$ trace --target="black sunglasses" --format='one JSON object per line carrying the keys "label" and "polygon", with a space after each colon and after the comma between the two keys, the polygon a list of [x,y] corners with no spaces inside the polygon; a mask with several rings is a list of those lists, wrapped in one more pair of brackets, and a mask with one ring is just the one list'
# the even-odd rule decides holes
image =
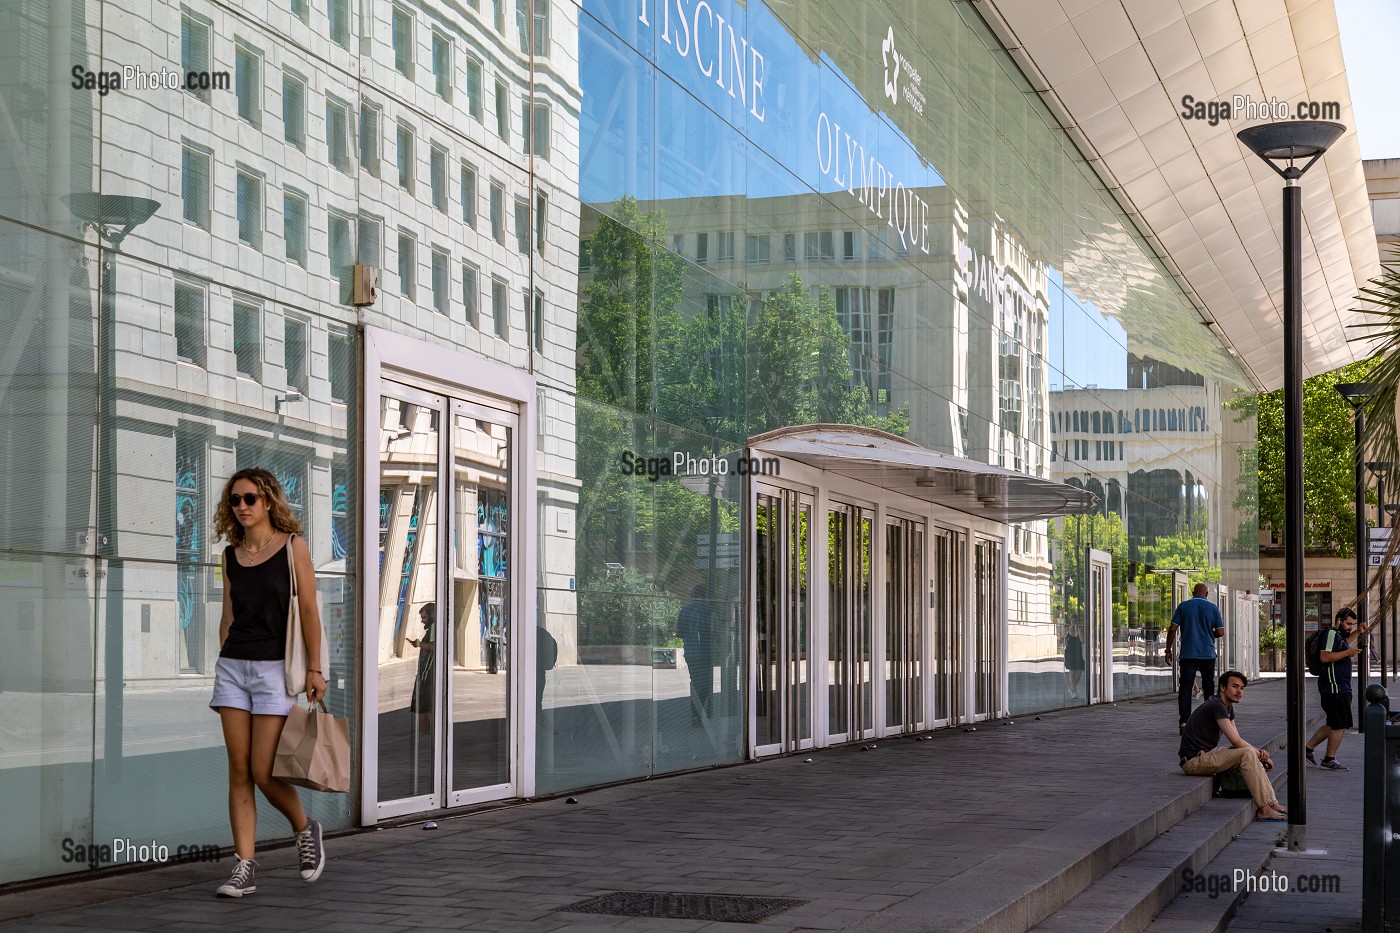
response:
{"label": "black sunglasses", "polygon": [[241,503],[248,507],[252,507],[261,498],[261,494],[257,493],[247,493],[243,494],[231,494],[227,502],[231,508],[236,508]]}

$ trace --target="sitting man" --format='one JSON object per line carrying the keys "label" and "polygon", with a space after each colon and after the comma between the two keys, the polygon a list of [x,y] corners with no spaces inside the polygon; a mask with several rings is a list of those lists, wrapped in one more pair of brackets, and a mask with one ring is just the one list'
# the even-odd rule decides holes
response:
{"label": "sitting man", "polygon": [[[1241,738],[1234,723],[1234,704],[1241,702],[1248,681],[1243,674],[1232,670],[1219,676],[1217,695],[1206,700],[1191,713],[1184,727],[1179,750],[1181,767],[1186,774],[1193,776],[1214,775],[1238,766],[1249,789],[1257,810],[1257,818],[1263,820],[1286,820],[1286,813],[1279,805],[1271,783],[1266,773],[1274,767],[1271,758],[1265,749],[1252,747]],[[1230,748],[1216,748],[1222,734],[1229,740]]]}

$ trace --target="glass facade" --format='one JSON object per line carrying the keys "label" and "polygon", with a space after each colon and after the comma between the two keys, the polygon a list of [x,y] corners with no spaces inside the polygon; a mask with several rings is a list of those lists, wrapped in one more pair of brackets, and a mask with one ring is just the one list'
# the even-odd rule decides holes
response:
{"label": "glass facade", "polygon": [[[0,882],[77,870],[64,848],[123,837],[227,843],[222,740],[208,701],[223,592],[213,501],[231,471],[259,463],[283,479],[314,555],[332,652],[331,705],[363,729],[367,671],[375,670],[378,738],[356,750],[356,794],[308,797],[327,829],[358,824],[357,794],[446,805],[474,787],[545,793],[741,760],[773,735],[813,741],[1166,690],[1160,635],[1182,582],[1210,581],[1229,605],[1257,586],[1251,388],[967,1],[682,4],[673,0],[493,3],[273,3],[256,23],[203,0],[147,5],[18,0],[0,10],[11,48],[0,60],[0,94],[10,115],[0,169],[0,466],[0,701],[12,726],[0,731]],[[1098,513],[975,529],[948,512],[898,517],[776,486],[763,492],[703,470],[767,432],[812,423],[876,428],[941,453],[1076,485],[1100,496]],[[451,355],[460,384],[433,382],[405,367],[369,384],[362,367],[369,327]],[[500,365],[530,382],[533,400],[507,403],[474,363]],[[818,647],[837,674],[815,678],[805,652]],[[285,835],[279,816],[264,806],[259,833]],[[960,583],[928,593],[918,568]],[[806,581],[819,555],[828,576],[819,595]],[[379,592],[362,591],[374,560]]]}

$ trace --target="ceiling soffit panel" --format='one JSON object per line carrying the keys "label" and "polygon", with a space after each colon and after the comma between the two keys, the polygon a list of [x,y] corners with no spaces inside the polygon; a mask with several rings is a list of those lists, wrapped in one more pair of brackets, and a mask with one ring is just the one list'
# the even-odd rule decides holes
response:
{"label": "ceiling soffit panel", "polygon": [[1338,101],[1348,131],[1304,179],[1305,371],[1312,376],[1364,357],[1369,348],[1347,340],[1347,327],[1360,322],[1355,297],[1380,267],[1332,0],[1067,0],[980,0],[974,4],[1061,123],[1199,312],[1262,389],[1282,385],[1281,180],[1235,139],[1235,132],[1254,121],[1183,120],[1178,104],[1185,93],[1200,101],[1229,101],[1238,93],[1257,101]]}

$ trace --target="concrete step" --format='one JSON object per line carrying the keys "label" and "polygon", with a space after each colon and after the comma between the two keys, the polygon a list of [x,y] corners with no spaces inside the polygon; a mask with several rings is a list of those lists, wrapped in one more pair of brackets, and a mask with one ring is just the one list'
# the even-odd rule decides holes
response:
{"label": "concrete step", "polygon": [[1283,840],[1285,824],[1252,822],[1199,874],[1205,878],[1204,890],[1181,891],[1145,929],[1145,933],[1223,933],[1248,890],[1248,884],[1238,884],[1237,871],[1249,872],[1257,880],[1263,877],[1277,844]]}
{"label": "concrete step", "polygon": [[[1204,878],[1207,885],[1215,884],[1217,897],[1201,894],[1200,899],[1218,903],[1220,881],[1211,877],[1223,871],[1229,877],[1230,871],[1213,862],[1243,833],[1255,827],[1255,805],[1248,798],[1215,798],[1100,876],[1091,886],[1032,929],[1032,933],[1142,933],[1176,897],[1187,879]],[[1257,823],[1271,844],[1286,824]],[[1256,873],[1268,855],[1267,847],[1248,868]],[[1275,790],[1285,787],[1286,772],[1275,776]],[[1233,863],[1229,869],[1246,867]]]}

